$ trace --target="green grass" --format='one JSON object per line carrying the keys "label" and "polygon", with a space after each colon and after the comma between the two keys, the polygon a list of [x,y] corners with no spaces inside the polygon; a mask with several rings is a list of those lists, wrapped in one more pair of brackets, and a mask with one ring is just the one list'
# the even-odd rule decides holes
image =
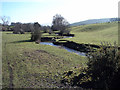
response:
{"label": "green grass", "polygon": [[13,84],[15,88],[33,88],[56,87],[60,85],[60,79],[62,72],[70,70],[75,68],[73,67],[83,67],[85,66],[86,58],[73,53],[68,52],[68,51],[61,48],[51,46],[47,45],[35,44],[35,42],[30,42],[30,37],[31,35],[29,33],[25,34],[12,34],[12,32],[2,32],[2,63],[3,69],[2,67],[3,74],[2,72],[3,78],[3,87],[10,87],[11,85],[10,86],[11,82]]}
{"label": "green grass", "polygon": [[106,23],[94,24],[84,25],[71,27],[71,33],[75,34],[75,37],[71,38],[65,38],[68,40],[73,41],[79,43],[87,43],[96,44],[100,45],[103,41],[112,43],[112,44],[116,41],[118,44],[118,24],[117,22],[113,22],[111,23]]}
{"label": "green grass", "polygon": [[52,34],[46,33],[42,33],[42,37],[50,37],[55,38],[53,37],[58,38],[63,38],[63,36],[59,36],[53,33]]}
{"label": "green grass", "polygon": [[[55,47],[47,45],[35,44],[35,42],[30,42],[30,37],[31,37],[30,33],[22,34],[12,34],[12,32],[2,32],[2,63],[3,69],[2,67],[3,74],[2,72],[3,78],[3,87],[10,87],[12,82],[15,88],[25,88],[25,87],[29,88],[33,87],[32,88],[56,87],[60,85],[60,79],[62,75],[61,74],[66,71],[73,70],[74,70],[74,67],[79,67],[77,68],[83,67],[87,66],[86,65],[87,60],[86,57],[80,56],[76,54],[68,52],[68,51],[59,47]],[[99,44],[104,41],[110,42],[113,44],[115,40],[118,44],[118,26],[117,22],[111,22],[113,23],[108,23],[94,24],[86,25],[71,27],[71,33],[75,34],[75,37],[71,38],[63,38],[65,39],[79,43],[86,43]],[[48,33],[44,33],[43,35],[42,33],[42,37],[58,37],[54,34],[49,35]]]}

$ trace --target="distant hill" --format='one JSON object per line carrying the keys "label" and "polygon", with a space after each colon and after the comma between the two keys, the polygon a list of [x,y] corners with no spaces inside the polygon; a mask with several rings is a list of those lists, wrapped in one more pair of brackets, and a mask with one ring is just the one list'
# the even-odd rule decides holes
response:
{"label": "distant hill", "polygon": [[110,22],[116,21],[120,21],[120,18],[106,18],[102,19],[92,19],[78,22],[70,24],[70,26],[76,26],[89,24],[101,23]]}

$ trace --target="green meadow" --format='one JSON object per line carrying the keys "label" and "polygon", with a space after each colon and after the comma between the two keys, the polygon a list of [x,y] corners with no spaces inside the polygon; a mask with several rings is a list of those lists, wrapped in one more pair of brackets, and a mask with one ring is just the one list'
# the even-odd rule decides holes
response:
{"label": "green meadow", "polygon": [[[2,63],[3,69],[2,67],[3,74],[2,72],[3,80],[3,87],[25,88],[40,88],[57,87],[62,86],[60,82],[62,75],[65,71],[73,70],[76,68],[86,67],[87,58],[83,56],[78,55],[74,53],[71,53],[64,49],[60,47],[56,47],[47,45],[36,44],[35,42],[30,42],[31,35],[30,33],[20,34],[14,34],[11,32],[2,32]],[[105,23],[95,24],[76,26],[72,26],[71,29],[71,33],[76,35],[72,38],[64,38],[64,39],[72,41],[79,43],[88,43],[101,45],[101,42],[109,42],[112,44],[116,41],[118,44],[118,26],[117,22],[113,22],[111,23]],[[43,37],[52,37],[52,35],[50,36],[47,34],[43,34]]]}
{"label": "green meadow", "polygon": [[76,55],[78,54],[71,53],[64,49],[59,47],[55,47],[47,45],[35,44],[35,42],[30,42],[30,39],[31,35],[29,34],[12,34],[12,32],[2,32],[2,63],[3,69],[2,67],[3,74],[2,72],[3,80],[3,87],[11,87],[13,86],[15,88],[40,88],[57,87],[61,85],[60,82],[61,74],[65,71],[72,70],[76,67],[84,67],[86,62],[86,58],[82,56]]}
{"label": "green meadow", "polygon": [[106,23],[92,24],[77,26],[73,26],[71,29],[71,33],[75,34],[75,37],[71,38],[65,38],[68,40],[73,41],[79,43],[83,43],[96,44],[100,45],[102,41],[103,42],[108,42],[112,44],[115,42],[119,43],[118,42],[118,22],[112,22],[110,23]]}

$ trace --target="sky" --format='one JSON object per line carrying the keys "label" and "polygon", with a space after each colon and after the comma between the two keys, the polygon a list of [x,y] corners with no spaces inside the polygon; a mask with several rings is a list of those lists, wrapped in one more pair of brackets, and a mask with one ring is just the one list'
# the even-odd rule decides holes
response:
{"label": "sky", "polygon": [[119,0],[0,0],[0,16],[4,16],[9,17],[10,21],[12,22],[16,22],[29,23],[38,22],[42,25],[50,25],[52,24],[53,16],[57,14],[61,14],[69,23],[72,23],[86,20],[91,19],[109,18],[119,17],[118,16],[118,4]]}

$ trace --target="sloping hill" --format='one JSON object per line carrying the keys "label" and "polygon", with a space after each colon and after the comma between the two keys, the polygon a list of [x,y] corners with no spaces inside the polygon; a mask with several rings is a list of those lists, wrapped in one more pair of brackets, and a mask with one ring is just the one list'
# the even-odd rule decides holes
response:
{"label": "sloping hill", "polygon": [[106,23],[92,24],[86,25],[76,26],[72,26],[71,29],[71,33],[75,34],[75,37],[71,38],[65,38],[68,40],[73,41],[79,43],[86,43],[101,44],[101,42],[106,41],[104,42],[109,42],[113,44],[115,41],[118,42],[118,23],[116,22],[112,22],[110,23]]}
{"label": "sloping hill", "polygon": [[106,18],[102,19],[92,19],[78,22],[70,24],[72,26],[76,26],[89,24],[102,23],[108,22],[119,21],[119,19],[117,18]]}
{"label": "sloping hill", "polygon": [[118,23],[116,22],[113,22],[109,23],[105,23],[91,24],[78,26],[73,26],[71,27],[73,32],[90,32],[102,30],[114,27],[118,26]]}

